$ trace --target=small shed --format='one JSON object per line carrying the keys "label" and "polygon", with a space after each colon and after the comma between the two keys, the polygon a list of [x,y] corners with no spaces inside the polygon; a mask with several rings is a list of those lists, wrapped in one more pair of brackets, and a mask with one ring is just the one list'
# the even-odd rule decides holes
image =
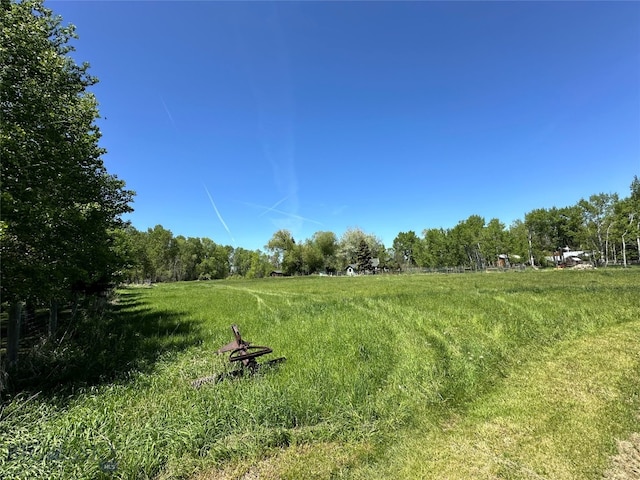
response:
{"label": "small shed", "polygon": [[350,264],[346,267],[345,272],[347,276],[355,276],[357,273],[357,265],[353,264]]}
{"label": "small shed", "polygon": [[281,277],[283,276],[283,272],[280,270],[272,270],[270,274],[271,277]]}

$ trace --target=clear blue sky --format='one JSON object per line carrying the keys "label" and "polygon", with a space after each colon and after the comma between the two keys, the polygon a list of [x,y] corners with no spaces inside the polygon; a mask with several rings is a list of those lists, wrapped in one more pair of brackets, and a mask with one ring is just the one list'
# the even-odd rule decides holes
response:
{"label": "clear blue sky", "polygon": [[640,2],[273,2],[76,2],[51,0],[46,5],[78,28],[75,59],[89,62],[100,82],[93,90],[100,103],[102,138],[107,168],[137,192],[131,222],[141,231],[160,223],[176,235],[208,237],[218,243],[261,250],[277,229],[288,228],[299,242],[319,230],[331,230],[339,236],[351,226],[379,236],[388,248],[399,231],[448,228],[474,214],[508,224],[536,208],[565,207],[598,192],[628,195],[633,175],[640,175]]}

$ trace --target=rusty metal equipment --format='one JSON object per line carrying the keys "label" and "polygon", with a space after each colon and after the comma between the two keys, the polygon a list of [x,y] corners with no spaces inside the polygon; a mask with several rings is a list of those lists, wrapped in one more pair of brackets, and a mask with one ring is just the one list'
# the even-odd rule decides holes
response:
{"label": "rusty metal equipment", "polygon": [[242,339],[237,325],[232,325],[231,328],[235,337],[233,341],[218,349],[217,353],[220,354],[230,352],[229,359],[230,363],[239,362],[240,368],[224,374],[201,378],[193,381],[192,385],[197,388],[204,383],[220,381],[228,377],[242,376],[247,371],[250,373],[255,373],[262,367],[273,365],[283,362],[286,358],[282,357],[262,363],[257,363],[256,358],[260,356],[272,353],[272,349],[266,346],[260,346],[254,345]]}

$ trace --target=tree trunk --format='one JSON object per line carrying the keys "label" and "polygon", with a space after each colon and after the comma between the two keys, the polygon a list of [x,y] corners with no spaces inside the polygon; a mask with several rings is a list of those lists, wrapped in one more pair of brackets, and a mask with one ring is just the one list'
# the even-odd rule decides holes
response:
{"label": "tree trunk", "polygon": [[19,346],[22,309],[22,302],[16,301],[10,305],[9,317],[8,319],[7,342],[7,363],[9,368],[13,367],[17,363]]}
{"label": "tree trunk", "polygon": [[609,232],[611,227],[613,223],[610,223],[608,227],[607,226],[605,241],[605,267],[608,266],[609,262]]}
{"label": "tree trunk", "polygon": [[636,244],[638,247],[638,262],[640,265],[640,222],[638,222],[636,233]]}
{"label": "tree trunk", "polygon": [[594,266],[598,266],[598,264],[602,264],[604,260],[606,255],[604,251],[604,242],[602,236],[602,226],[603,225],[599,224],[597,230],[597,238],[598,242],[597,249],[598,247],[599,258],[594,264]]}
{"label": "tree trunk", "polygon": [[627,267],[626,248],[625,239],[625,235],[622,235],[622,245],[623,261],[623,265],[625,269]]}
{"label": "tree trunk", "polygon": [[531,267],[534,267],[534,260],[532,246],[532,236],[530,230],[528,233],[529,257]]}

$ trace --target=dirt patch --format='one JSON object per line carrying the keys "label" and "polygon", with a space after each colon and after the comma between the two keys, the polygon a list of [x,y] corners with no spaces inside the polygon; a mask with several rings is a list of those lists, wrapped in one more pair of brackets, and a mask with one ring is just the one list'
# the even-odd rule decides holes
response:
{"label": "dirt patch", "polygon": [[618,442],[618,454],[612,458],[611,467],[605,473],[603,478],[607,480],[640,480],[640,434],[634,432],[628,440]]}

